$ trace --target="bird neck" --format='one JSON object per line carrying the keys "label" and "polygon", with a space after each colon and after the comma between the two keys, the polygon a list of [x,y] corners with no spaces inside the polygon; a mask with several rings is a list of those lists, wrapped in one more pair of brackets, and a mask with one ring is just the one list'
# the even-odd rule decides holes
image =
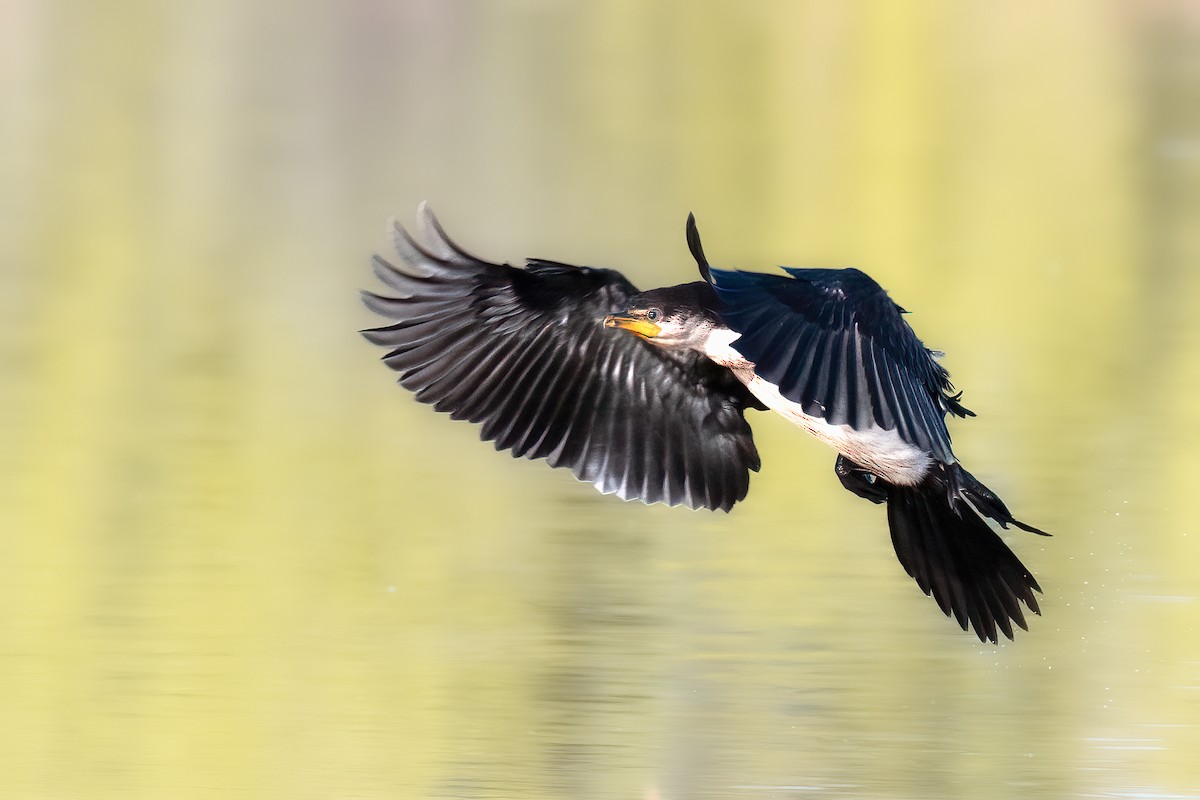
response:
{"label": "bird neck", "polygon": [[723,324],[718,323],[709,329],[703,341],[702,351],[708,358],[717,363],[734,370],[747,369],[752,370],[754,365],[750,362],[739,352],[732,347],[732,343],[741,335]]}

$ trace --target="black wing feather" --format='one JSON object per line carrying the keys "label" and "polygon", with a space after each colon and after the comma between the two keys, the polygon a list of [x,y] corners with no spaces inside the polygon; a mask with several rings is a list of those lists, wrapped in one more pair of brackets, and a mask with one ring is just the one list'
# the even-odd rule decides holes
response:
{"label": "black wing feather", "polygon": [[546,459],[551,466],[569,468],[577,477],[624,498],[727,510],[748,493],[749,471],[759,469],[759,459],[743,411],[755,401],[727,370],[698,354],[675,354],[653,347],[626,332],[602,328],[602,320],[638,290],[618,272],[532,259],[522,268],[485,262],[451,241],[424,204],[418,212],[418,238],[396,225],[393,239],[399,264],[375,257],[374,272],[391,291],[391,296],[363,292],[367,307],[393,322],[362,333],[371,342],[389,349],[383,360],[400,374],[399,383],[435,409],[482,425],[481,436],[518,456]]}
{"label": "black wing feather", "polygon": [[[778,386],[783,397],[797,403],[808,414],[864,431],[874,426],[896,431],[906,441],[921,448],[943,463],[954,463],[944,414],[972,415],[958,403],[947,373],[903,319],[901,310],[875,281],[857,269],[785,269],[787,276],[722,270],[710,267],[706,271],[723,304],[722,319],[740,336],[732,346],[754,364],[757,374]],[[794,344],[781,344],[774,332],[787,331]]]}

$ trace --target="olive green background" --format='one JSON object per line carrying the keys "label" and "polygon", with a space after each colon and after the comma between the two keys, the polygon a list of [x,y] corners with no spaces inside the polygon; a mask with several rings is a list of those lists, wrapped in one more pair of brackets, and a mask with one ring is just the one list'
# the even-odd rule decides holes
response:
{"label": "olive green background", "polygon": [[[15,798],[1179,798],[1200,796],[1200,534],[1195,523],[1200,450],[1200,6],[1186,2],[673,3],[669,2],[9,2],[0,7],[0,795]],[[392,213],[407,221],[424,198],[463,245],[497,261],[536,256],[618,268],[643,287],[693,280],[682,222],[694,210],[714,264],[747,268],[857,265],[883,283],[945,362],[978,418],[952,424],[960,458],[1022,517],[1056,535],[1006,537],[1045,586],[1044,613],[1016,643],[984,647],[944,618],[895,563],[882,511],[840,489],[831,452],[776,417],[753,415],[764,464],[747,501],[728,515],[624,504],[541,464],[514,460],[405,394],[355,331],[375,322],[356,300]]]}

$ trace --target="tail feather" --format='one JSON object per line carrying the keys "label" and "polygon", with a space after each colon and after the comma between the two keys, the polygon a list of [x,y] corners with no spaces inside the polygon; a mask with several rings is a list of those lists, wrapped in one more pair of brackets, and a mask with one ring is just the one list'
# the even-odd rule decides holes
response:
{"label": "tail feather", "polygon": [[999,633],[1012,640],[1013,625],[1028,630],[1021,604],[1040,615],[1035,593],[1042,590],[1033,576],[982,517],[988,516],[1007,528],[1008,523],[1032,532],[1047,535],[1037,529],[1015,520],[999,498],[957,464],[936,469],[919,486],[888,486],[887,509],[892,541],[900,563],[926,594],[932,596],[946,615],[953,616],[963,630],[973,629],[981,641],[998,642]]}

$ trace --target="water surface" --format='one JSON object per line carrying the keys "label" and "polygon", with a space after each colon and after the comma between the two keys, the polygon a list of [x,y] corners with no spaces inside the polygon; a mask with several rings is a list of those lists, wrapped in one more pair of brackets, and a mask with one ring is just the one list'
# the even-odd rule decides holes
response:
{"label": "water surface", "polygon": [[[1065,798],[1200,798],[1200,542],[1192,503],[1200,481],[1200,226],[1200,19],[1186,2],[922,7],[507,3],[483,5],[432,2],[160,5],[115,12],[85,3],[15,4],[0,35],[6,112],[0,135],[0,709],[0,795],[17,798]],[[467,247],[496,260],[537,256],[620,268],[645,287],[692,279],[682,220],[695,210],[715,264],[744,267],[858,265],[885,285],[950,369],[979,418],[953,423],[956,448],[966,465],[1051,538],[1006,537],[1044,586],[1043,613],[1015,643],[983,646],[943,617],[894,561],[882,510],[843,492],[832,473],[833,454],[776,418],[753,419],[764,464],[747,501],[728,515],[624,504],[539,464],[513,460],[404,394],[355,331],[374,322],[356,302],[388,214],[408,215],[426,197]]]}

